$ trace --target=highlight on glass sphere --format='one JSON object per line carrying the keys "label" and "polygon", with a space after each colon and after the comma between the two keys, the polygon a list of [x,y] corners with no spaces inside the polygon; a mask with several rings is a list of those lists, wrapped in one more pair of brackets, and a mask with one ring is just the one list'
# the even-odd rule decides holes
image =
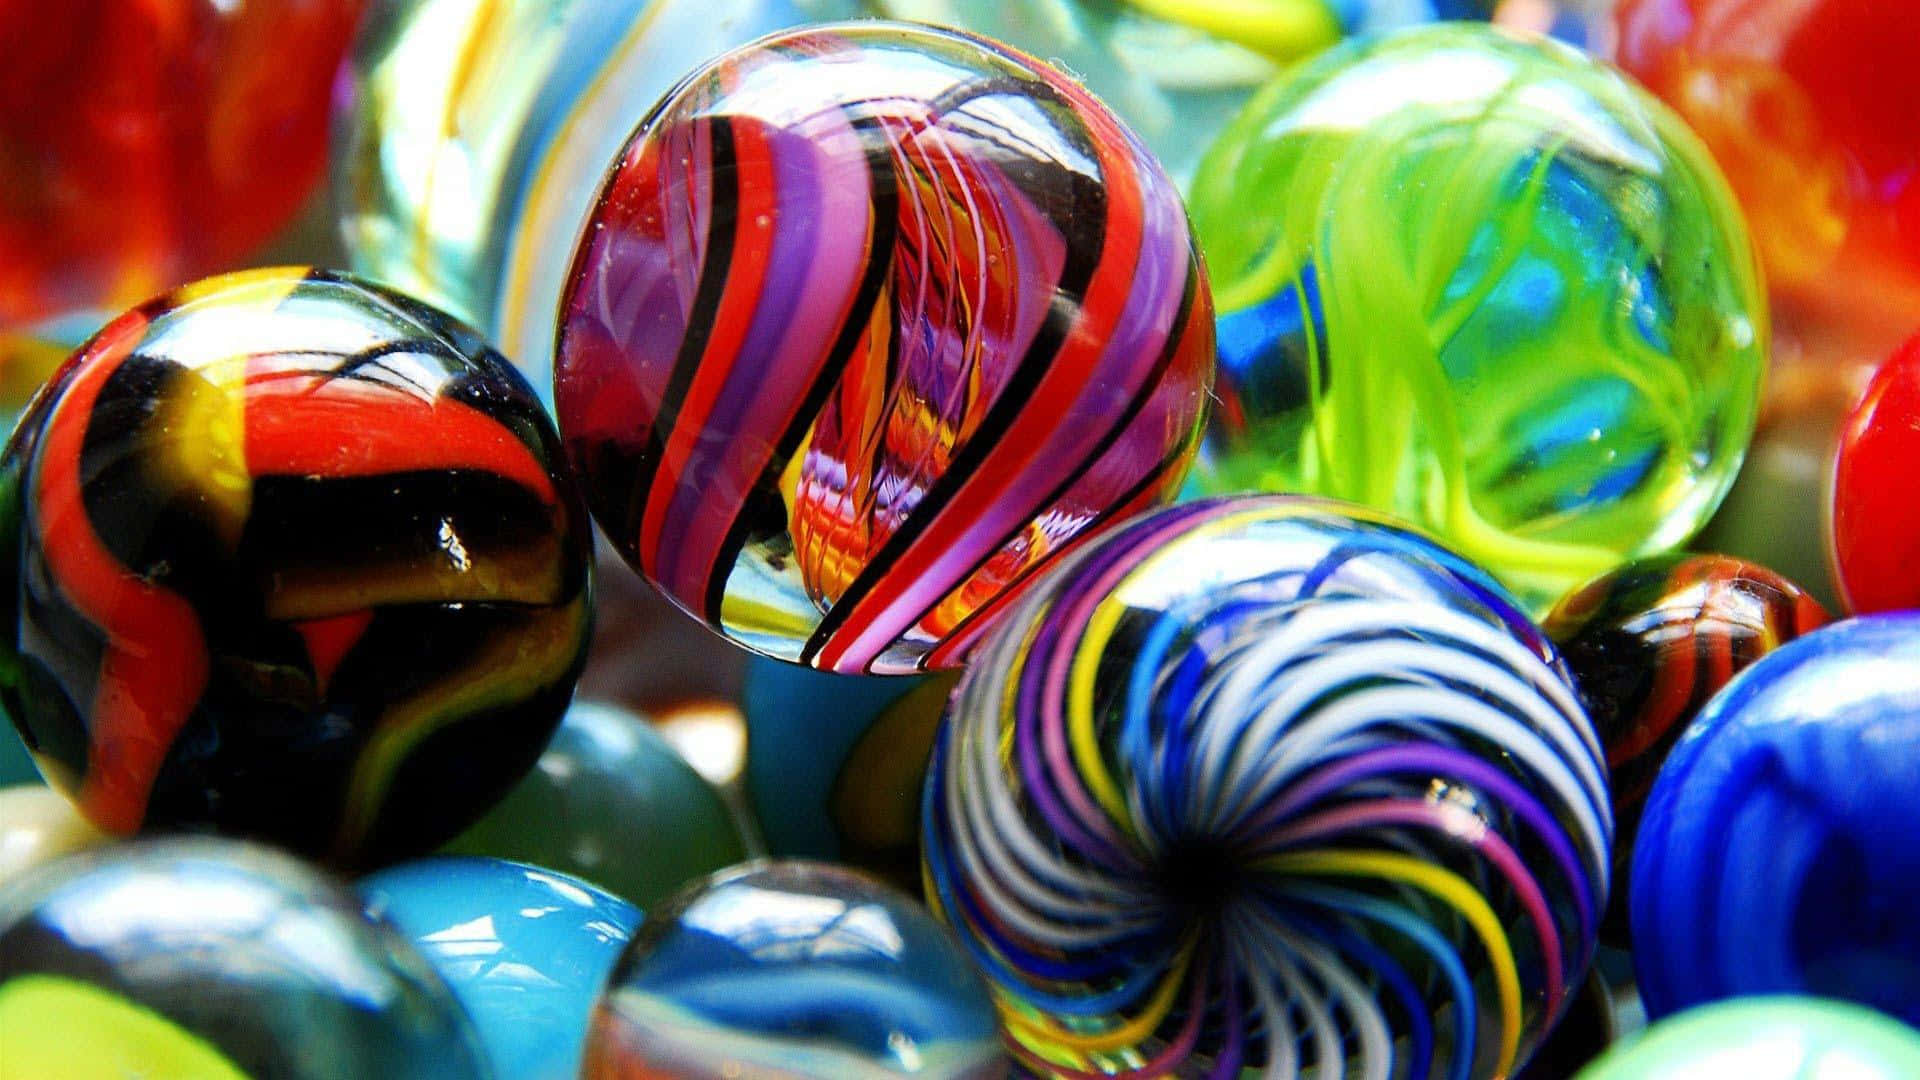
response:
{"label": "highlight on glass sphere", "polygon": [[615,969],[592,1019],[582,1076],[586,1080],[663,1076],[692,1080],[727,1080],[743,1076],[790,1077],[799,1080],[914,1077],[973,1080],[1005,1076],[1007,1064],[988,991],[962,951],[918,903],[875,879],[842,867],[796,859],[747,864],[691,886],[649,916]]}
{"label": "highlight on glass sphere", "polygon": [[201,1080],[387,1078],[395,1080],[485,1080],[492,1075],[472,1023],[430,964],[392,926],[367,919],[354,896],[288,855],[250,844],[209,838],[170,838],[119,843],[46,864],[0,886],[0,1078],[165,1076]]}
{"label": "highlight on glass sphere", "polygon": [[1209,151],[1190,196],[1193,219],[1214,280],[1219,315],[1219,396],[1194,482],[1200,492],[1303,491],[1373,505],[1405,517],[1493,572],[1538,614],[1569,589],[1626,559],[1675,548],[1703,525],[1734,479],[1753,429],[1770,325],[1757,264],[1732,194],[1705,149],[1672,112],[1615,69],[1554,42],[1459,23],[1411,30],[1339,46],[1261,91]]}
{"label": "highlight on glass sphere", "polygon": [[341,866],[367,866],[433,849],[480,815],[534,764],[565,708],[583,659],[588,630],[589,525],[545,411],[512,368],[468,329],[408,298],[327,271],[279,268],[224,275],[183,287],[124,313],[78,351],[24,415],[0,462],[0,702],[48,779],[105,832],[189,830],[263,839]]}
{"label": "highlight on glass sphere", "polygon": [[495,1075],[505,1080],[577,1080],[589,1014],[613,966],[642,919],[639,909],[585,882],[536,866],[477,856],[438,856],[406,862],[364,877],[356,885],[370,917],[394,924],[431,964],[472,1019]]}
{"label": "highlight on glass sphere", "polygon": [[1198,501],[1135,518],[1047,573],[985,643],[962,677],[928,773],[924,842],[929,899],[994,985],[1009,1040],[1024,1065],[1042,1075],[1428,1075],[1487,1079],[1513,1075],[1581,987],[1608,895],[1612,828],[1600,746],[1550,642],[1490,576],[1377,511],[1313,498],[1249,497]]}

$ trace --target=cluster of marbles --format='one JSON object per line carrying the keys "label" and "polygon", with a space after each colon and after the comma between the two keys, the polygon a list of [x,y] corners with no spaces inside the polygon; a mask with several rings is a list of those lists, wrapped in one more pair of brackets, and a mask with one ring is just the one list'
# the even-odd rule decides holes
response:
{"label": "cluster of marbles", "polygon": [[1614,897],[1604,928],[1613,944],[1626,944],[1625,884],[1638,823],[1658,771],[1695,716],[1733,677],[1770,651],[1826,623],[1826,610],[1796,585],[1762,567],[1738,559],[1710,554],[1672,554],[1636,561],[1604,575],[1563,599],[1546,618],[1545,629],[1560,647],[1604,747],[1615,816]]}
{"label": "cluster of marbles", "polygon": [[668,1076],[694,1080],[755,1076],[831,1077],[870,1080],[903,1077],[985,1080],[1007,1074],[992,1002],[980,977],[943,929],[912,899],[852,870],[797,860],[748,865],[691,887],[651,914],[619,962],[592,1019],[582,1080]]}
{"label": "cluster of marbles", "polygon": [[1174,495],[1196,444],[1213,367],[1212,311],[1205,274],[1172,181],[1111,113],[1066,75],[1004,47],[952,31],[868,21],[774,35],[708,63],[659,103],[616,160],[587,218],[559,311],[555,389],[560,426],[598,522],[627,560],[683,609],[749,649],[828,670],[888,673],[952,667],[1021,585],[1083,534]]}
{"label": "cluster of marbles", "polygon": [[1611,822],[1600,746],[1550,642],[1490,576],[1375,512],[1317,499],[1254,497],[1201,501],[1132,519],[1050,572],[995,631],[964,674],[938,743],[926,793],[925,850],[930,903],[951,923],[1000,996],[1008,1036],[1024,1063],[1043,1074],[1193,1075],[1262,1068],[1270,1075],[1425,1075],[1485,1078],[1511,1075],[1582,985],[1607,897]]}
{"label": "cluster of marbles", "polygon": [[7,75],[0,82],[0,355],[14,332],[77,310],[112,311],[228,265],[261,244],[295,215],[324,172],[334,77],[366,0],[182,0],[158,4],[79,0],[69,4],[10,3],[0,7],[0,38],[8,48]]}
{"label": "cluster of marbles", "polygon": [[336,120],[340,141],[331,184],[340,230],[355,271],[443,307],[486,331],[544,395],[552,379],[552,317],[569,270],[569,241],[591,205],[597,185],[647,107],[696,64],[768,33],[828,20],[868,16],[941,25],[996,39],[1070,71],[1131,126],[1177,181],[1186,182],[1206,145],[1251,95],[1288,65],[1347,36],[1441,18],[1492,18],[1585,41],[1592,19],[1579,3],[1485,3],[1478,0],[1282,0],[1256,8],[1167,0],[1136,4],[1088,0],[567,0],[413,0],[376,7],[357,43]]}
{"label": "cluster of marbles", "polygon": [[574,702],[533,769],[484,816],[446,846],[445,852],[532,863],[569,874],[639,905],[652,905],[686,883],[745,859],[746,846],[739,827],[721,796],[643,716],[599,702]]}
{"label": "cluster of marbles", "polygon": [[1920,905],[1920,849],[1910,842],[1910,824],[1920,812],[1920,761],[1910,752],[1920,734],[1920,612],[1866,616],[1817,629],[1763,656],[1707,705],[1672,750],[1647,799],[1633,856],[1629,898],[1636,975],[1648,1014],[1655,1018],[1723,997],[1770,993],[1809,994],[1859,1002],[1912,1024],[1920,1022],[1920,934],[1911,915]]}
{"label": "cluster of marbles", "polygon": [[563,713],[587,645],[589,527],[550,422],[523,380],[472,332],[419,302],[328,272],[289,268],[234,273],[186,286],[129,310],[82,347],[26,412],[0,460],[0,701],[48,779],[105,832],[187,828],[269,840],[341,865],[364,865],[432,849],[475,819],[531,767]]}
{"label": "cluster of marbles", "polygon": [[268,849],[212,839],[167,839],[120,844],[53,862],[0,885],[0,1079],[161,1076],[224,1080],[271,1077],[299,1080],[382,1077],[398,1080],[484,1080],[492,1075],[470,1019],[432,968],[392,927],[366,920],[356,899],[296,860]]}
{"label": "cluster of marbles", "polygon": [[1190,200],[1220,306],[1218,400],[1194,483],[1203,493],[1260,490],[1320,493],[1390,510],[1427,529],[1514,588],[1533,611],[1626,558],[1670,549],[1703,524],[1733,480],[1752,431],[1768,336],[1767,302],[1737,206],[1712,160],[1676,116],[1617,71],[1570,48],[1460,23],[1403,32],[1337,47],[1258,95],[1208,152]]}
{"label": "cluster of marbles", "polygon": [[642,919],[638,909],[583,882],[533,866],[482,857],[435,857],[388,868],[361,880],[357,886],[370,917],[393,923],[433,965],[472,1020],[495,1074],[503,1080],[573,1080],[578,1076],[589,1014],[616,961]]}

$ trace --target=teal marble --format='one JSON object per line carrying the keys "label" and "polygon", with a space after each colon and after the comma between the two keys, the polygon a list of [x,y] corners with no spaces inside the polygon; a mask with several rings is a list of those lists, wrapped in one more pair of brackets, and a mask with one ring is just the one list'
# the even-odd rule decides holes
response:
{"label": "teal marble", "polygon": [[484,857],[431,857],[392,867],[360,880],[358,887],[370,916],[393,922],[433,965],[474,1021],[496,1074],[504,1080],[569,1080],[578,1075],[588,1016],[605,980],[642,917],[639,909],[584,882],[536,867]]}
{"label": "teal marble", "polygon": [[683,884],[746,858],[746,846],[735,820],[721,797],[643,717],[616,706],[591,702],[575,702],[533,770],[490,813],[443,849],[448,854],[482,855],[526,862],[577,877],[640,906],[649,906]]}

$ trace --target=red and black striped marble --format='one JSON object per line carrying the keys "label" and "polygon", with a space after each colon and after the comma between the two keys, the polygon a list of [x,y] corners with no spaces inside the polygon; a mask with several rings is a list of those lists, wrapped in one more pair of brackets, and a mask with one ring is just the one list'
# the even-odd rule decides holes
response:
{"label": "red and black striped marble", "polygon": [[692,74],[645,118],[612,170],[586,223],[560,310],[555,392],[562,431],[596,516],[630,562],[686,610],[754,650],[831,670],[893,672],[954,666],[985,623],[1042,567],[1099,526],[1172,497],[1189,463],[1212,378],[1211,297],[1176,189],[1138,140],[1071,78],[1009,48],[955,32],[873,21],[785,32],[728,54]]}
{"label": "red and black striped marble", "polygon": [[1605,749],[1616,824],[1614,902],[1602,927],[1605,938],[1616,944],[1626,944],[1625,884],[1639,821],[1658,771],[1695,716],[1734,676],[1780,645],[1825,624],[1829,617],[1820,604],[1797,585],[1760,565],[1724,555],[1679,553],[1634,560],[1561,599],[1544,624],[1571,669]]}
{"label": "red and black striped marble", "polygon": [[242,272],[188,286],[129,311],[80,349],[34,400],[0,461],[0,698],[49,780],[72,795],[90,820],[114,833],[185,828],[260,838],[350,866],[433,848],[475,818],[535,761],[566,705],[587,644],[589,531],[551,424],[525,382],[472,332],[422,304],[342,276],[296,268]]}

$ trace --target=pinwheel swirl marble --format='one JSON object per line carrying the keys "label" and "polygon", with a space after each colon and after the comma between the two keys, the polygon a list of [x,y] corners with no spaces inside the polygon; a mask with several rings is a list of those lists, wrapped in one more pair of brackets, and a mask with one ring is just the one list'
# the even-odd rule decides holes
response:
{"label": "pinwheel swirl marble", "polygon": [[1614,943],[1626,944],[1625,880],[1641,813],[1660,767],[1700,709],[1736,675],[1770,651],[1828,622],[1824,608],[1796,585],[1765,568],[1739,559],[1713,554],[1673,554],[1638,560],[1600,577],[1561,601],[1545,620],[1545,629],[1559,646],[1606,751],[1616,825],[1614,859],[1615,898],[1603,928]]}
{"label": "pinwheel swirl marble", "polygon": [[1201,491],[1305,491],[1377,506],[1408,518],[1501,578],[1535,611],[1627,558],[1672,549],[1704,523],[1731,484],[1753,430],[1770,325],[1756,261],[1733,197],[1706,151],[1669,110],[1615,70],[1557,43],[1456,23],[1342,45],[1259,94],[1207,154],[1192,192],[1191,211],[1213,275],[1219,307],[1219,399],[1196,476]]}
{"label": "pinwheel swirl marble", "polygon": [[1481,1078],[1512,1075],[1582,983],[1607,895],[1611,826],[1600,747],[1550,643],[1491,577],[1375,512],[1312,498],[1256,497],[1201,501],[1133,519],[1048,574],[984,643],[963,677],[931,766],[924,819],[929,895],[996,986],[1008,1035],[1029,1067],[1049,1076],[1340,1075]]}
{"label": "pinwheel swirl marble", "polygon": [[851,674],[950,667],[1025,581],[1088,530],[1172,497],[1195,447],[1213,367],[1211,300],[1177,192],[1143,146],[1071,78],[1028,57],[963,33],[870,21],[775,35],[703,66],[652,111],[612,169],[587,222],[562,303],[556,374],[557,415],[597,519],[628,560],[681,607],[743,645],[775,657]]}
{"label": "pinwheel swirl marble", "polygon": [[1920,1018],[1920,850],[1911,827],[1920,810],[1920,612],[1862,616],[1815,630],[1761,658],[1711,701],[1674,748],[1653,787],[1641,820],[1628,890],[1636,976],[1649,1017],[1657,1018],[1709,1001],[1754,994],[1807,994],[1858,1002],[1915,1025]]}
{"label": "pinwheel swirl marble", "polygon": [[34,401],[0,459],[0,700],[46,777],[104,831],[198,830],[263,839],[349,867],[431,850],[475,819],[533,765],[562,714],[581,666],[588,632],[589,527],[551,425],[523,379],[469,330],[413,300],[327,272],[282,267],[206,279],[132,309],[87,343]]}

